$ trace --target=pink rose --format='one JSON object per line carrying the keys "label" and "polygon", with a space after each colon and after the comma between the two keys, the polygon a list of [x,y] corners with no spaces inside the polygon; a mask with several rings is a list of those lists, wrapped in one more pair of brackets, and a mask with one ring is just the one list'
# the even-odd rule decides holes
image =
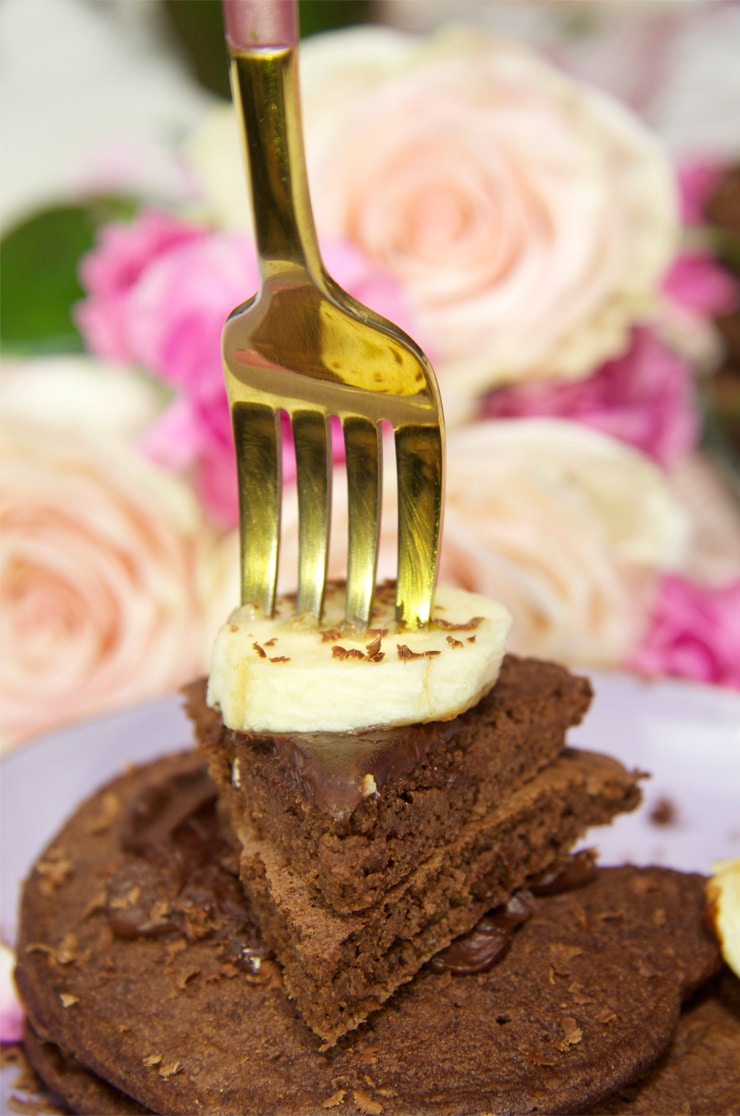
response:
{"label": "pink rose", "polygon": [[[133,222],[105,229],[99,245],[83,262],[82,274],[89,296],[78,308],[78,321],[93,352],[114,356],[150,371],[176,390],[175,400],[147,435],[144,445],[156,460],[176,470],[195,465],[197,486],[211,513],[224,523],[235,523],[238,515],[231,428],[221,366],[221,332],[226,316],[257,289],[259,276],[251,240],[238,232],[214,232],[145,212]],[[332,243],[323,248],[328,271],[357,299],[409,330],[409,316],[395,282],[389,279],[352,244]]]}
{"label": "pink rose", "polygon": [[684,361],[659,341],[650,330],[642,328],[634,331],[630,347],[624,355],[605,363],[592,375],[580,381],[545,384],[529,384],[504,388],[491,394],[485,404],[484,412],[489,418],[520,417],[537,415],[568,418],[600,430],[640,450],[661,464],[668,465],[686,454],[695,444],[700,430],[691,371]]}
{"label": "pink rose", "polygon": [[733,312],[740,304],[740,283],[716,258],[707,228],[707,205],[724,172],[722,164],[710,159],[695,159],[679,167],[678,175],[683,221],[688,228],[687,243],[664,276],[661,287],[664,298],[661,320],[662,329],[674,346],[680,348],[695,367],[710,372],[714,371],[722,359],[722,340],[713,323],[718,316]]}
{"label": "pink rose", "polygon": [[0,942],[0,1043],[5,1044],[21,1042],[23,1035],[24,1013],[19,1000],[13,977],[13,972],[15,965],[15,954],[9,947]]}
{"label": "pink rose", "polygon": [[101,229],[97,248],[81,260],[80,279],[92,296],[76,308],[76,320],[92,352],[103,358],[127,363],[136,360],[131,344],[128,294],[152,259],[173,246],[205,235],[204,230],[163,212],[152,210],[143,212],[136,221],[128,223],[114,223]]}
{"label": "pink rose", "polygon": [[725,165],[720,160],[710,157],[695,157],[683,162],[678,169],[678,180],[682,222],[686,225],[698,226],[706,223],[706,208],[726,169]]}
{"label": "pink rose", "polygon": [[646,675],[671,675],[740,689],[740,577],[721,587],[706,586],[676,575],[667,575],[662,578],[651,612],[649,628],[639,648],[628,660],[627,665],[632,669]]}
{"label": "pink rose", "polygon": [[193,494],[184,482],[151,464],[110,433],[66,435],[17,422],[3,435],[0,498],[0,642],[8,651],[0,661],[0,746],[8,747],[49,728],[117,706],[168,693],[206,668],[212,633],[204,630],[209,552],[213,542]]}
{"label": "pink rose", "polygon": [[735,278],[716,260],[707,252],[695,250],[684,252],[676,259],[664,278],[662,288],[666,295],[682,309],[696,316],[710,318],[734,311],[740,301],[740,286]]}
{"label": "pink rose", "polygon": [[655,309],[657,285],[675,250],[677,235],[675,187],[671,168],[652,136],[621,106],[560,73],[528,50],[475,29],[448,29],[424,40],[383,29],[365,28],[310,38],[302,45],[302,90],[311,184],[319,229],[328,235],[349,238],[403,284],[419,322],[422,342],[432,346],[450,421],[470,416],[477,398],[499,383],[531,379],[580,377],[623,348],[632,324]]}

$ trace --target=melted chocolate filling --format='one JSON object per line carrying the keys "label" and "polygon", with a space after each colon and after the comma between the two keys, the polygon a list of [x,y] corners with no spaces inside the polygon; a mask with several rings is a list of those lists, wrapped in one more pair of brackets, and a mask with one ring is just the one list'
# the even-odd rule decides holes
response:
{"label": "melted chocolate filling", "polygon": [[528,919],[534,908],[534,900],[530,891],[523,889],[514,894],[507,903],[481,918],[472,931],[455,939],[449,946],[434,957],[428,965],[433,971],[439,973],[447,971],[457,975],[467,975],[487,970],[504,957],[512,942],[515,929]]}
{"label": "melted chocolate filling", "polygon": [[598,871],[596,864],[596,855],[594,849],[584,849],[570,855],[564,862],[560,861],[548,871],[535,879],[529,882],[529,889],[534,895],[539,897],[561,893],[583,886],[595,878]]}
{"label": "melted chocolate filling", "polygon": [[204,767],[168,779],[144,791],[136,798],[123,822],[121,844],[130,857],[108,880],[106,910],[111,928],[116,936],[126,939],[146,938],[182,934],[190,941],[209,937],[224,941],[224,959],[255,974],[269,953],[248,913],[238,879],[223,866],[232,851],[221,832],[215,807],[216,793]]}
{"label": "melted chocolate filling", "polygon": [[283,756],[299,793],[315,803],[340,823],[348,823],[351,815],[363,798],[363,779],[371,772],[378,790],[424,763],[436,747],[443,746],[454,749],[454,739],[465,727],[465,714],[447,722],[431,722],[411,726],[370,729],[352,733],[338,733],[322,732],[275,735],[252,733],[229,733],[236,743],[259,752]]}
{"label": "melted chocolate filling", "polygon": [[562,893],[584,885],[594,878],[597,873],[594,850],[585,849],[571,855],[567,860],[558,862],[551,870],[529,882],[528,887],[515,893],[506,904],[486,914],[471,931],[457,938],[430,961],[428,967],[436,973],[449,972],[455,975],[467,975],[487,970],[504,957],[512,942],[516,929],[526,921],[534,909],[534,898]]}

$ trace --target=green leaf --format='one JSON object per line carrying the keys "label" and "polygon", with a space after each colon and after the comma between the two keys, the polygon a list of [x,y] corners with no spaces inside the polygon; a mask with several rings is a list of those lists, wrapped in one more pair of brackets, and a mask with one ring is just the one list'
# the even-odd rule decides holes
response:
{"label": "green leaf", "polygon": [[374,0],[299,0],[300,33],[302,38],[318,33],[372,21],[375,7]]}
{"label": "green leaf", "polygon": [[77,205],[58,206],[35,213],[9,230],[0,243],[0,342],[5,351],[25,355],[84,350],[84,344],[72,318],[72,307],[84,294],[78,278],[79,258],[93,247],[98,227],[104,222],[131,215],[135,207],[128,199],[102,198]]}
{"label": "green leaf", "polygon": [[[225,43],[221,0],[162,0],[162,9],[171,30],[193,75],[203,86],[225,98],[230,97],[228,56]],[[299,0],[299,20],[301,37],[354,24],[372,21],[376,13],[374,0]]]}

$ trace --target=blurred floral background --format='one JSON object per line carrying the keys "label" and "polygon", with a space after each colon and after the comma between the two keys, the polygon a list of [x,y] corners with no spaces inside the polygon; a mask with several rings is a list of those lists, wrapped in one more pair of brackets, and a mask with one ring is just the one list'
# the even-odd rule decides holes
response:
{"label": "blurred floral background", "polygon": [[[566,661],[740,688],[740,138],[738,134],[740,11],[738,4],[663,0],[659,3],[391,0],[383,2],[301,3],[304,125],[316,219],[329,271],[354,295],[399,323],[428,351],[438,373],[449,427],[448,489],[441,577],[503,599],[514,615],[511,649]],[[218,342],[223,319],[258,283],[240,149],[230,105],[219,5],[215,0],[5,0],[0,8],[5,165],[1,210],[2,321],[0,523],[0,743],[5,750],[61,724],[166,694],[206,669],[216,628],[237,601],[236,491]],[[338,446],[332,568],[341,573],[346,551],[346,495]],[[284,517],[283,587],[295,580],[296,516],[289,492]],[[395,570],[394,493],[389,475],[380,573]]]}

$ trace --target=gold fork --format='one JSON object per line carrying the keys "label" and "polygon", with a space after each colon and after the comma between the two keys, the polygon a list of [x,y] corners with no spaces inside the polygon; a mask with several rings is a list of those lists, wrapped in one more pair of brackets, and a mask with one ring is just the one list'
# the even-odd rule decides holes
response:
{"label": "gold fork", "polygon": [[297,16],[295,0],[222,0],[234,95],[243,130],[260,275],[258,294],[235,309],[225,323],[222,342],[224,372],[234,432],[239,492],[242,604],[255,604],[267,615],[273,614],[278,564],[281,498],[281,411],[288,415],[292,425],[297,475],[299,566],[296,610],[321,616],[328,556],[331,491],[331,416],[340,419],[345,443],[349,517],[346,624],[362,631],[369,623],[375,584],[381,501],[381,422],[389,422],[394,430],[398,497],[397,619],[408,627],[422,627],[429,621],[435,581],[443,502],[444,425],[438,387],[431,365],[416,344],[396,326],[354,300],[327,273],[321,259],[308,192],[300,114],[297,63]]}

